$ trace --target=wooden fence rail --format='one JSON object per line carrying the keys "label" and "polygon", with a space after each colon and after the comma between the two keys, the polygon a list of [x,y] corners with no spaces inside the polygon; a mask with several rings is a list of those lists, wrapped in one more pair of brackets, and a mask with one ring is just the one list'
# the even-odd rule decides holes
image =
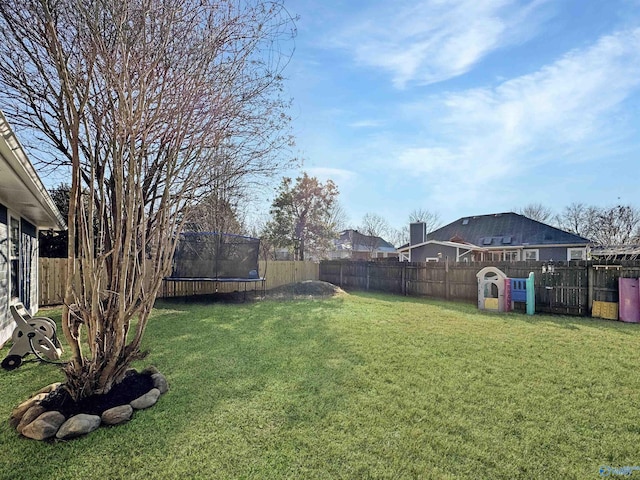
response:
{"label": "wooden fence rail", "polygon": [[[433,263],[324,261],[320,263],[286,261],[268,262],[260,261],[260,274],[266,277],[266,290],[290,283],[306,280],[323,280],[348,289],[381,291],[403,295],[424,296],[475,303],[477,299],[477,272],[485,266],[492,265],[500,269],[510,278],[526,278],[530,272],[535,272],[536,311],[575,315],[589,315],[594,301],[618,302],[618,278],[640,278],[640,261],[611,264],[600,264],[596,262],[575,262],[555,266],[553,273],[542,273],[543,262],[487,263]],[[39,304],[43,306],[60,304],[64,295],[64,286],[67,272],[65,259],[41,258],[39,272]],[[177,282],[162,287],[157,297],[180,296],[230,292],[244,289],[243,285],[233,283],[216,285],[210,282]],[[253,284],[246,289],[253,289]]]}
{"label": "wooden fence rail", "polygon": [[553,272],[542,273],[544,262],[486,263],[456,263],[438,262],[431,263],[324,261],[320,263],[319,280],[333,283],[346,289],[383,291],[396,294],[432,297],[476,303],[478,296],[477,272],[486,266],[495,266],[511,278],[525,278],[533,271],[535,276],[536,311],[542,312],[575,315],[589,315],[594,301],[618,302],[618,278],[640,278],[640,262],[618,262],[614,264],[600,264],[596,262],[574,262],[556,265]]}
{"label": "wooden fence rail", "polygon": [[[267,290],[290,283],[307,280],[319,280],[319,264],[312,262],[286,261],[269,262],[259,261],[259,272],[266,279],[265,286]],[[39,269],[39,305],[44,306],[61,304],[64,297],[64,291],[67,272],[66,259],[48,258],[40,258]],[[163,282],[166,284],[161,287],[158,298],[174,296],[184,296],[242,291],[246,285],[247,290],[255,288],[254,284],[243,285],[235,282],[228,283],[198,282]]]}

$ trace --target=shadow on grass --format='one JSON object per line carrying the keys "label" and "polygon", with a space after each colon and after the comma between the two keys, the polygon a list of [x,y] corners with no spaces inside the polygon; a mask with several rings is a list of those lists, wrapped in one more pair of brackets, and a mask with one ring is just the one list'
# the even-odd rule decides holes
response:
{"label": "shadow on grass", "polygon": [[[203,304],[192,305],[185,311],[174,304],[159,303],[146,336],[155,363],[171,382],[171,397],[166,399],[168,412],[177,420],[159,426],[171,433],[155,446],[160,455],[170,455],[193,441],[194,423],[205,449],[216,448],[218,461],[224,464],[245,464],[248,457],[266,459],[259,451],[264,441],[277,444],[291,441],[287,433],[295,429],[313,429],[314,424],[340,407],[348,396],[341,387],[349,376],[352,365],[360,363],[360,359],[346,351],[329,327],[331,312],[339,308],[340,301],[274,302],[269,301],[237,305]],[[194,473],[184,466],[184,474]]]}
{"label": "shadow on grass", "polygon": [[[346,398],[342,385],[350,374],[351,366],[361,361],[345,350],[328,326],[332,312],[340,308],[340,300],[329,301],[253,302],[239,304],[196,302],[158,302],[148,325],[142,348],[151,354],[135,367],[153,364],[166,375],[171,389],[150,411],[137,411],[129,423],[113,428],[102,428],[85,437],[66,443],[37,442],[19,437],[4,421],[0,431],[0,478],[38,478],[46,471],[55,473],[56,478],[164,478],[169,468],[172,478],[189,478],[218,470],[230,473],[253,457],[269,461],[257,451],[266,439],[275,443],[286,442],[290,429],[312,428],[315,422],[339,408]],[[6,419],[13,407],[43,385],[63,378],[62,372],[55,367],[29,364],[16,373],[0,372],[0,389],[4,395],[3,415]]]}

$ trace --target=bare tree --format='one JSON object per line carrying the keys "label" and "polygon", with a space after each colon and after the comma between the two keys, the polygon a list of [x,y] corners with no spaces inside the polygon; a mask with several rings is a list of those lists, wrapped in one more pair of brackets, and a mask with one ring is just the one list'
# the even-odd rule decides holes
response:
{"label": "bare tree", "polygon": [[516,209],[516,213],[518,213],[531,219],[539,222],[546,223],[553,217],[553,212],[550,208],[543,205],[539,203],[530,203],[521,208]]}
{"label": "bare tree", "polygon": [[[226,175],[246,176],[272,174],[283,165],[277,155],[279,148],[288,145],[286,103],[280,98],[281,70],[287,61],[277,48],[280,40],[291,34],[292,23],[280,1],[189,0],[91,1],[68,0],[0,1],[0,99],[12,107],[7,113],[15,122],[34,133],[30,138],[43,139],[70,169],[69,235],[68,276],[62,327],[73,356],[66,368],[66,388],[75,399],[107,391],[122,378],[131,361],[142,357],[140,345],[162,279],[169,271],[177,234],[188,217],[188,206],[201,195],[211,172],[223,170]],[[81,327],[85,327],[90,353],[81,349]]]}
{"label": "bare tree", "polygon": [[348,219],[348,215],[339,201],[335,201],[330,210],[330,214],[329,221],[331,225],[332,230],[336,232],[340,232],[346,229],[349,222]]}
{"label": "bare tree", "polygon": [[589,239],[600,245],[620,245],[637,243],[640,239],[640,209],[629,205],[619,205],[611,207],[603,207],[589,206],[582,203],[573,203],[568,206],[555,218],[559,227],[565,230]]}
{"label": "bare tree", "polygon": [[191,231],[212,232],[236,234],[244,234],[246,229],[242,218],[239,212],[237,203],[228,199],[217,190],[214,189],[210,194],[200,200],[191,210],[189,216],[189,220],[186,224],[185,229]]}
{"label": "bare tree", "polygon": [[618,205],[613,207],[603,208],[598,210],[594,220],[597,226],[592,235],[592,240],[596,243],[602,245],[622,245],[631,244],[636,242],[640,232],[640,210],[631,206]]}
{"label": "bare tree", "polygon": [[[415,209],[409,214],[408,223],[424,223],[427,234],[428,233],[432,232],[440,227],[442,224],[439,214],[425,209]],[[397,245],[400,246],[410,242],[410,226],[407,224],[396,233]]]}
{"label": "bare tree", "polygon": [[555,216],[555,222],[559,228],[571,233],[587,238],[591,238],[596,228],[595,222],[598,212],[598,207],[588,206],[583,203],[572,203],[563,209],[560,214]]}
{"label": "bare tree", "polygon": [[380,247],[380,239],[390,234],[392,230],[387,220],[378,214],[374,213],[368,213],[363,216],[361,224],[357,229],[360,233],[364,235],[363,241],[371,253]]}
{"label": "bare tree", "polygon": [[[415,209],[410,213],[409,218],[409,223],[425,223],[426,228],[426,232],[429,233],[439,228],[442,224],[439,214],[425,209]],[[407,228],[407,233],[406,235],[408,240],[408,225]]]}

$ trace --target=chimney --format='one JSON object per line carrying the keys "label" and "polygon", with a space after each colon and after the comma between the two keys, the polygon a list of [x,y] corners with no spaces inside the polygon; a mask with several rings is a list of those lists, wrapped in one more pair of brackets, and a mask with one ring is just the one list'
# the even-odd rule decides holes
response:
{"label": "chimney", "polygon": [[423,222],[419,222],[415,223],[410,223],[410,245],[414,245],[422,243],[426,241],[426,224]]}

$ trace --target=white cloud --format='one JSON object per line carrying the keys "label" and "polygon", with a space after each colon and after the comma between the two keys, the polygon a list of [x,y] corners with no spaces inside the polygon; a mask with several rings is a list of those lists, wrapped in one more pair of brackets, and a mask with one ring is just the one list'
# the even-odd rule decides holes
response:
{"label": "white cloud", "polygon": [[351,123],[350,123],[346,126],[353,128],[368,128],[379,127],[383,125],[382,121],[370,119],[365,119],[363,120],[355,121]]}
{"label": "white cloud", "polygon": [[514,0],[421,0],[422,1],[384,2],[384,7],[366,12],[352,21],[350,27],[346,29],[334,40],[338,45],[351,51],[359,63],[381,68],[390,71],[395,87],[402,88],[408,83],[430,84],[463,74],[490,52],[532,34],[538,26],[533,14],[539,5],[546,2],[540,0],[524,3]]}
{"label": "white cloud", "polygon": [[303,168],[308,174],[310,176],[318,178],[322,183],[330,179],[338,185],[353,181],[357,174],[354,172],[349,170],[337,168],[316,167]]}
{"label": "white cloud", "polygon": [[489,191],[500,181],[503,187],[519,175],[524,176],[543,167],[555,172],[563,164],[586,162],[611,155],[623,142],[629,126],[618,119],[625,100],[640,89],[640,28],[602,37],[589,48],[571,51],[555,62],[533,73],[506,81],[495,88],[480,88],[450,94],[422,105],[423,115],[434,116],[438,121],[429,125],[438,134],[423,144],[403,149],[397,156],[397,165],[415,175],[425,177],[428,181],[439,180],[431,192],[441,200],[451,196],[451,185],[456,185],[457,199],[468,202]]}

